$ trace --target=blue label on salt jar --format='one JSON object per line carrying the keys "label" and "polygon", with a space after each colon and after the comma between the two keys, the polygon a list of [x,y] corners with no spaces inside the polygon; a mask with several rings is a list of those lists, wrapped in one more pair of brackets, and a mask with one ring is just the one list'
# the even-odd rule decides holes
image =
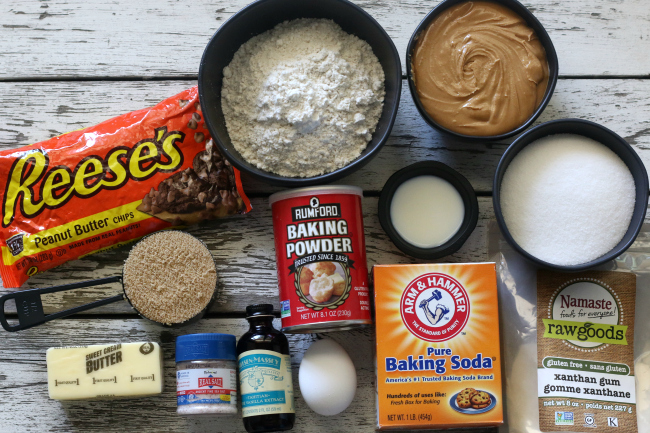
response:
{"label": "blue label on salt jar", "polygon": [[207,368],[203,369],[194,369],[182,370],[177,372],[177,406],[197,404],[229,404],[236,405],[237,400],[236,383],[236,372],[232,369]]}

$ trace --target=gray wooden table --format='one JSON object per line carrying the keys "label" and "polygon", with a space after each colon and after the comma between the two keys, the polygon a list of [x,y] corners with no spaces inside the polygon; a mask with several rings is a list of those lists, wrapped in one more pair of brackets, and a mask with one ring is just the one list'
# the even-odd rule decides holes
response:
{"label": "gray wooden table", "polygon": [[[241,335],[247,326],[243,316],[245,305],[262,302],[278,303],[272,229],[267,197],[278,189],[245,177],[243,182],[255,209],[246,216],[205,223],[187,230],[206,242],[217,262],[220,279],[218,300],[205,320],[179,331],[165,330],[137,318],[124,302],[16,334],[0,333],[0,432],[148,431],[244,431],[239,417],[208,421],[182,418],[175,415],[174,339],[179,333],[222,332]],[[1,0],[0,9],[0,148],[16,148],[97,123],[122,113],[152,105],[196,83],[198,65],[205,44],[222,22],[246,4],[249,0],[101,0],[23,1]],[[625,137],[645,162],[650,161],[650,6],[647,0],[527,0],[523,2],[536,15],[550,34],[559,56],[560,76],[553,99],[538,122],[576,116],[600,123]],[[385,181],[394,171],[419,160],[437,160],[452,166],[468,178],[479,195],[480,217],[476,230],[459,252],[442,260],[449,262],[472,262],[487,260],[487,224],[493,217],[491,190],[493,172],[508,143],[464,144],[440,135],[425,124],[415,109],[409,93],[405,89],[391,138],[372,163],[338,183],[357,185],[364,189],[364,216],[368,264],[417,262],[398,251],[381,229],[376,215],[377,197]],[[62,403],[47,399],[45,352],[48,347],[148,339],[162,342],[165,351],[166,391],[162,396],[137,400]],[[372,331],[328,333],[349,351],[357,368],[359,385],[355,402],[340,416],[328,418],[311,413],[297,391],[295,432],[374,431],[375,422]],[[417,24],[439,1],[419,0],[356,0],[389,32],[404,60],[406,44]],[[60,284],[119,274],[128,247],[72,262],[32,278],[23,288]],[[120,293],[120,287],[110,286],[47,296],[45,306],[48,313]],[[304,352],[317,335],[290,336],[294,376]],[[0,287],[0,295],[10,291]]]}

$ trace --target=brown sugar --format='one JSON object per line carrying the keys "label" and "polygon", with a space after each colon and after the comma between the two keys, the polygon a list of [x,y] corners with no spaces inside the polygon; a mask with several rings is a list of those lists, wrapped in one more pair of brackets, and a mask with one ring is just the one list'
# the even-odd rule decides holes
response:
{"label": "brown sugar", "polygon": [[203,243],[191,235],[181,231],[162,231],[146,237],[133,247],[124,265],[123,280],[125,293],[133,306],[140,314],[149,319],[164,324],[177,324],[189,320],[204,310],[211,300],[216,288],[217,278],[216,267],[210,252]]}

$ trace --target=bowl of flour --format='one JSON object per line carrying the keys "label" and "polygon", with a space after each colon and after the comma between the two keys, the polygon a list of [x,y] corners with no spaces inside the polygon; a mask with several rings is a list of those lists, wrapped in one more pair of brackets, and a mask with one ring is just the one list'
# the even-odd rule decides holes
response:
{"label": "bowl of flour", "polygon": [[497,168],[493,188],[493,202],[496,219],[505,238],[517,251],[533,262],[543,267],[563,271],[580,271],[600,265],[619,256],[634,242],[644,222],[648,203],[649,187],[648,176],[643,163],[633,148],[616,133],[596,123],[579,119],[563,119],[544,123],[529,130],[514,141],[504,154]]}
{"label": "bowl of flour", "polygon": [[395,46],[381,26],[361,8],[345,0],[320,0],[316,3],[297,0],[259,0],[241,10],[220,27],[206,47],[199,69],[199,91],[202,109],[207,126],[220,149],[236,168],[270,184],[286,186],[304,186],[330,182],[347,175],[364,165],[376,154],[389,137],[397,112],[401,90],[401,63]]}

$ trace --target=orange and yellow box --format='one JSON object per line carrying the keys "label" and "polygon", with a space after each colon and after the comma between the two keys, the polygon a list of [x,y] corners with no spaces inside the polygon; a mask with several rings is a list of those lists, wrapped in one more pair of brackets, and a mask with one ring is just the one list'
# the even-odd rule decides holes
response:
{"label": "orange and yellow box", "polygon": [[373,269],[375,305],[377,381],[377,422],[379,430],[425,428],[442,428],[495,426],[503,423],[503,407],[496,271],[494,263],[458,264],[376,265]]}

